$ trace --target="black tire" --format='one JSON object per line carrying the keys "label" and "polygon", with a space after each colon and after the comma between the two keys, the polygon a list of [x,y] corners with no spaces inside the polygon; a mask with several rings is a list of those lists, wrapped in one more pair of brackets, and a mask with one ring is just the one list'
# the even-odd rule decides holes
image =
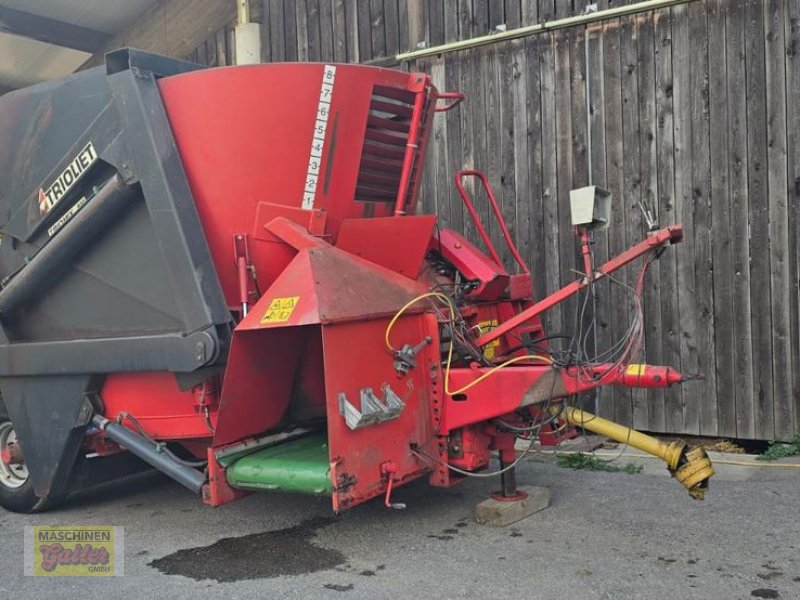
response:
{"label": "black tire", "polygon": [[[41,512],[57,507],[64,499],[67,494],[57,494],[40,497],[34,492],[32,480],[29,476],[21,485],[13,486],[6,484],[2,477],[0,477],[0,506],[10,511],[20,513],[34,513]],[[11,423],[5,406],[0,397],[0,431],[9,427]]]}

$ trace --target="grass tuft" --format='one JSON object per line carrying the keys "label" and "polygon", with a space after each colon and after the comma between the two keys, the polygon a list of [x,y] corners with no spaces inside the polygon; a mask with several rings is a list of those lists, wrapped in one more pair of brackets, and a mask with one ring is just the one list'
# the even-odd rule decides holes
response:
{"label": "grass tuft", "polygon": [[564,454],[558,455],[558,466],[575,470],[585,470],[611,472],[624,472],[630,474],[637,474],[643,472],[643,466],[633,463],[628,463],[622,466],[614,464],[600,459],[590,454],[578,453],[574,454]]}
{"label": "grass tuft", "polygon": [[793,456],[800,455],[800,431],[798,431],[791,442],[785,443],[772,441],[767,450],[762,454],[756,457],[756,460],[765,461],[774,461],[783,458]]}

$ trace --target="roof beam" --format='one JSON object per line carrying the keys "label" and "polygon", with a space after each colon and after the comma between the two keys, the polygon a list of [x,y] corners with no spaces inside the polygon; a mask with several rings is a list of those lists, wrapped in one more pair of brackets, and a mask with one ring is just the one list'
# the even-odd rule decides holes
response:
{"label": "roof beam", "polygon": [[105,52],[127,47],[131,47],[150,52],[181,58],[185,57],[218,31],[236,20],[237,6],[233,0],[159,0],[135,22],[109,40],[102,49],[84,64],[83,68],[103,64]]}
{"label": "roof beam", "polygon": [[45,17],[9,8],[0,5],[0,31],[17,35],[60,46],[90,53],[94,53],[103,47],[110,37],[108,34]]}

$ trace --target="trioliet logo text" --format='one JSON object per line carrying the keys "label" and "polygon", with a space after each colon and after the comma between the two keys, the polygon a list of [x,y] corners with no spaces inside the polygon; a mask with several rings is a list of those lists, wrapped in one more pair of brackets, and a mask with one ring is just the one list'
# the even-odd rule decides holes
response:
{"label": "trioliet logo text", "polygon": [[39,206],[40,214],[44,215],[50,212],[56,205],[62,197],[70,191],[85,172],[98,158],[97,154],[91,142],[89,142],[78,155],[77,155],[48,188],[39,190]]}

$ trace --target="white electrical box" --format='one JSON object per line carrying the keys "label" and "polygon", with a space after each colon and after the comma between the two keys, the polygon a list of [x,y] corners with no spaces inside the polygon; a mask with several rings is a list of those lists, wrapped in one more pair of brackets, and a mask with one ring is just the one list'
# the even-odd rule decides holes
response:
{"label": "white electrical box", "polygon": [[608,227],[610,218],[612,194],[597,186],[588,186],[570,191],[571,220],[573,226],[594,230],[600,230]]}

